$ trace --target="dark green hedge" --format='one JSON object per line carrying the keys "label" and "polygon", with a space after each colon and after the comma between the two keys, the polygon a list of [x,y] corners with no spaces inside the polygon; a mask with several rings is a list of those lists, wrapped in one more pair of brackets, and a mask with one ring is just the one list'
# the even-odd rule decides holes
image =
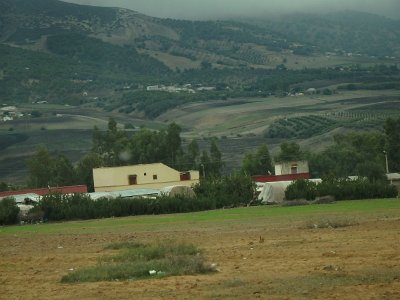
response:
{"label": "dark green hedge", "polygon": [[92,200],[89,195],[79,194],[70,195],[54,194],[46,195],[40,201],[37,208],[43,211],[45,220],[53,221],[70,220],[77,220],[127,216],[194,212],[226,207],[235,207],[249,204],[253,200],[254,192],[254,184],[249,177],[238,173],[217,179],[203,180],[194,188],[197,197],[173,196],[175,197],[162,196],[154,199],[142,198],[119,198],[111,199],[103,198],[96,200]]}
{"label": "dark green hedge", "polygon": [[105,198],[101,198],[97,200],[92,200],[89,196],[81,194],[68,195],[56,194],[51,194],[43,197],[39,203],[39,207],[44,213],[45,220],[51,221],[92,219],[114,217],[121,217],[135,215],[146,215],[189,212],[213,209],[215,206],[214,202],[206,199],[194,198],[179,196],[171,197],[163,196],[155,199],[137,198],[117,198],[111,199]]}
{"label": "dark green hedge", "polygon": [[20,210],[16,203],[14,198],[10,197],[0,200],[0,225],[10,225],[14,224],[18,222],[18,215]]}
{"label": "dark green hedge", "polygon": [[136,198],[119,198],[111,199],[103,198],[96,200],[91,200],[88,196],[80,194],[71,195],[51,194],[43,197],[38,206],[43,210],[45,219],[51,221],[87,219],[130,216],[133,215],[147,215],[156,214],[179,213],[198,211],[213,209],[216,206],[214,202],[206,199],[192,198],[181,196],[169,197],[163,196],[156,199]]}
{"label": "dark green hedge", "polygon": [[365,178],[358,178],[357,180],[353,180],[345,178],[339,179],[331,178],[323,180],[321,183],[317,183],[306,180],[297,180],[287,187],[285,194],[286,200],[302,199],[313,200],[319,196],[334,196],[336,200],[355,200],[381,198],[393,198],[397,196],[397,189],[387,181],[372,181]]}
{"label": "dark green hedge", "polygon": [[197,196],[203,199],[211,199],[213,202],[214,208],[235,207],[251,204],[254,197],[255,191],[255,185],[251,178],[251,177],[238,173],[233,173],[233,174],[219,178],[212,178],[207,180],[203,180],[193,188]]}

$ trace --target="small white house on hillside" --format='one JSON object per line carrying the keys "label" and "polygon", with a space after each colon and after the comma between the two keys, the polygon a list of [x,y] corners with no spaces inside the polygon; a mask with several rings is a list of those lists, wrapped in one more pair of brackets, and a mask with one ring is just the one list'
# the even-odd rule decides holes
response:
{"label": "small white house on hillside", "polygon": [[306,161],[293,161],[289,162],[283,162],[275,164],[275,175],[283,175],[298,174],[309,173],[309,169],[308,162]]}

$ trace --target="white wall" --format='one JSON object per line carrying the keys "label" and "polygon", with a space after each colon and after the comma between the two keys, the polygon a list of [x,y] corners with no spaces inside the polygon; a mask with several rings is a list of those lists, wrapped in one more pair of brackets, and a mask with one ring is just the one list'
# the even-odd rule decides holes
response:
{"label": "white wall", "polygon": [[[283,175],[305,173],[309,173],[308,161],[293,161],[291,162],[287,162],[276,164],[275,165],[275,175]],[[295,173],[292,172],[292,167],[295,167],[293,166],[297,166],[297,172]]]}
{"label": "white wall", "polygon": [[[93,169],[93,174],[95,190],[96,192],[101,191],[112,191],[139,188],[153,188],[157,189],[174,185],[181,185],[190,186],[199,182],[199,171],[190,171],[191,175],[191,180],[185,181],[180,181],[180,172],[173,169],[161,163],[156,164],[148,164],[108,168],[101,168]],[[136,175],[137,181],[137,185],[129,185],[129,175]]]}

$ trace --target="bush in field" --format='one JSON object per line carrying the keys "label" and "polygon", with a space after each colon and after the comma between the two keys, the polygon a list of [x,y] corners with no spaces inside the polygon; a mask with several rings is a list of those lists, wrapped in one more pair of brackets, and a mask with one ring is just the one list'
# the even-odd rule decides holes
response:
{"label": "bush in field", "polygon": [[[397,196],[397,191],[395,187],[391,185],[386,181],[371,181],[365,178],[360,178],[356,180],[346,179],[340,179],[334,180],[331,184],[331,190],[336,200],[356,200],[363,199],[386,198],[392,198]],[[327,192],[321,189],[319,192],[323,197],[322,192]]]}
{"label": "bush in field", "polygon": [[40,209],[43,211],[45,219],[55,221],[63,220],[86,219],[90,219],[96,217],[93,208],[93,201],[88,195],[82,194],[63,195],[58,193],[54,194],[50,194],[43,196],[39,203]]}
{"label": "bush in field", "polygon": [[14,224],[18,222],[18,215],[20,210],[16,203],[14,198],[10,197],[6,198],[2,199],[4,200],[0,200],[0,225],[10,225]]}
{"label": "bush in field", "polygon": [[321,196],[331,195],[335,197],[336,200],[351,200],[381,198],[391,198],[397,196],[397,192],[395,187],[384,180],[373,181],[366,178],[359,178],[355,180],[344,178],[334,179],[336,178],[326,178],[319,184],[317,186],[318,195]]}
{"label": "bush in field", "polygon": [[135,215],[156,214],[179,213],[208,210],[215,208],[215,202],[209,199],[194,197],[188,197],[180,195],[172,197],[166,196],[161,196],[155,199],[137,198],[101,198],[97,200],[92,200],[88,195],[82,194],[67,195],[55,194],[51,194],[43,197],[39,203],[39,208],[44,214],[44,219],[52,221],[70,220],[117,217],[121,217]]}
{"label": "bush in field", "polygon": [[[214,202],[209,199],[202,199],[196,197],[192,198],[178,195],[173,197],[163,196],[151,200],[148,206],[151,210],[150,213],[155,214],[178,213],[182,213],[198,211],[210,210],[214,208]],[[144,213],[149,213],[148,211]]]}
{"label": "bush in field", "polygon": [[31,208],[27,214],[20,215],[19,217],[21,222],[33,224],[40,222],[42,222],[44,218],[44,213],[41,209],[40,206],[35,204],[35,205],[32,209]]}
{"label": "bush in field", "polygon": [[317,195],[317,184],[313,182],[308,180],[301,179],[296,181],[289,185],[285,191],[285,196],[286,200],[305,199],[310,201],[315,199]]}
{"label": "bush in field", "polygon": [[299,180],[294,182],[286,188],[285,195],[287,200],[302,199],[312,200],[319,196],[319,197],[331,195],[337,200],[356,200],[363,199],[386,198],[392,198],[397,196],[397,191],[395,187],[385,180],[377,181],[372,181],[366,178],[358,178],[357,180],[353,180],[346,178],[328,178],[317,184],[306,180]]}
{"label": "bush in field", "polygon": [[215,178],[203,180],[194,187],[195,194],[204,201],[212,201],[213,208],[236,207],[251,204],[253,199],[255,190],[255,186],[250,176],[244,175],[240,173],[233,173],[233,174],[219,178]]}

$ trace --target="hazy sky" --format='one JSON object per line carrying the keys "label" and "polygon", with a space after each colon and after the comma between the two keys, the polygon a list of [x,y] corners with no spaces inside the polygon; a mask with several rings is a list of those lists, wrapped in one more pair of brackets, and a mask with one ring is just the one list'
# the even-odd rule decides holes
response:
{"label": "hazy sky", "polygon": [[238,16],[242,16],[246,17],[251,16],[263,15],[280,12],[285,13],[295,12],[299,11],[304,12],[316,12],[321,11],[326,12],[338,10],[356,10],[379,14],[398,18],[400,15],[400,0],[62,0],[67,2],[100,6],[107,6],[128,8],[151,16],[164,17],[194,19],[211,19]]}

